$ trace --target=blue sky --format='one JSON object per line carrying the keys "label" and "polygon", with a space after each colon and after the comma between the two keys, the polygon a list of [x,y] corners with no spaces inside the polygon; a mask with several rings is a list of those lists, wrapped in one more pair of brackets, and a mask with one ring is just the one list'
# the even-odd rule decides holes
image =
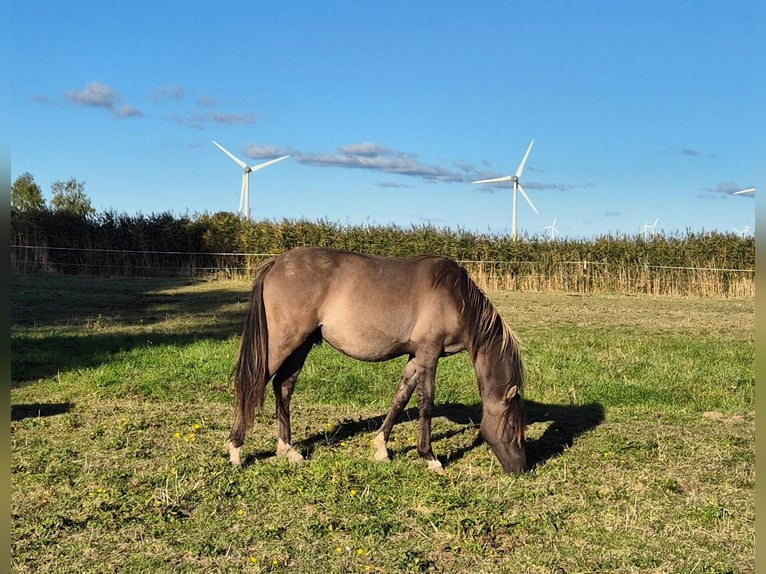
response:
{"label": "blue sky", "polygon": [[555,218],[560,237],[593,237],[608,233],[634,235],[658,217],[657,232],[755,230],[754,197],[730,195],[733,190],[764,185],[763,60],[755,55],[764,20],[754,1],[685,2],[645,1],[456,2],[373,1],[272,3],[135,0],[131,2],[11,0],[11,179],[30,171],[49,199],[51,182],[76,177],[96,208],[131,214],[237,212],[242,171],[210,142],[215,140],[252,165],[289,152],[291,158],[250,175],[250,205],[253,219],[325,219],[343,224],[424,224],[501,234],[511,231],[511,189],[470,184],[472,180],[513,174],[531,140],[536,140],[521,181],[540,215],[519,198],[519,233],[542,236]]}

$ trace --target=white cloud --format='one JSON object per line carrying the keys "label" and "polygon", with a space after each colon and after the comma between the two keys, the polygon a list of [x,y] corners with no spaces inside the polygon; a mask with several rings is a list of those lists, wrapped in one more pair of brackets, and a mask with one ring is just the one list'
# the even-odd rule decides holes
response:
{"label": "white cloud", "polygon": [[292,154],[292,152],[275,146],[264,146],[257,144],[249,144],[245,149],[245,155],[252,159],[269,159],[288,154]]}
{"label": "white cloud", "polygon": [[69,99],[84,106],[112,108],[116,102],[121,101],[121,97],[113,88],[96,81],[94,81],[87,84],[84,89],[80,91],[72,90],[67,93]]}
{"label": "white cloud", "polygon": [[144,115],[139,110],[132,106],[128,105],[120,105],[122,102],[122,97],[115,89],[111,87],[96,81],[87,83],[84,89],[80,90],[70,90],[66,95],[72,101],[80,105],[88,107],[98,107],[107,109],[117,118],[135,117]]}
{"label": "white cloud", "polygon": [[156,88],[153,94],[153,98],[158,101],[163,100],[170,100],[177,101],[183,98],[186,93],[184,88],[175,84]]}
{"label": "white cloud", "polygon": [[113,110],[115,117],[119,118],[136,117],[140,117],[144,114],[139,110],[129,105],[123,105],[117,110]]}
{"label": "white cloud", "polygon": [[746,186],[741,186],[735,182],[731,181],[725,181],[719,183],[715,186],[711,188],[708,188],[704,191],[726,195],[732,195],[733,193],[742,189]]}
{"label": "white cloud", "polygon": [[212,122],[228,125],[249,125],[255,123],[255,115],[251,113],[238,114],[216,113],[209,114],[209,118]]}
{"label": "white cloud", "polygon": [[398,189],[402,189],[411,188],[412,186],[406,184],[388,181],[383,181],[376,183],[376,186],[384,188]]}
{"label": "white cloud", "polygon": [[337,167],[353,169],[363,169],[420,178],[429,181],[454,182],[463,182],[467,179],[461,174],[440,166],[421,163],[414,154],[390,149],[371,142],[363,142],[339,147],[336,153],[315,153],[293,152],[294,159],[300,163],[325,167]]}
{"label": "white cloud", "polygon": [[215,98],[208,96],[204,94],[200,94],[197,98],[197,105],[201,107],[207,107],[205,108],[214,107],[219,103]]}

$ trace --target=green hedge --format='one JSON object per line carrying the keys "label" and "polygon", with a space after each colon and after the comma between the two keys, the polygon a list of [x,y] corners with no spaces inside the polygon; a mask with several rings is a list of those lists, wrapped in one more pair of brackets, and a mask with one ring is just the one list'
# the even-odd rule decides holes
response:
{"label": "green hedge", "polygon": [[132,275],[181,274],[208,272],[242,273],[248,271],[265,256],[304,246],[330,246],[356,251],[392,256],[432,253],[467,262],[499,262],[505,264],[504,272],[510,275],[525,273],[531,268],[540,276],[559,274],[562,266],[571,265],[584,274],[583,263],[587,261],[591,267],[618,270],[675,267],[751,270],[750,279],[755,266],[755,239],[728,233],[698,233],[689,231],[671,236],[657,235],[646,241],[642,236],[604,236],[593,239],[563,239],[551,241],[538,237],[523,237],[514,243],[508,235],[496,235],[418,225],[407,228],[391,225],[344,225],[327,221],[290,220],[248,222],[227,212],[178,217],[168,214],[131,216],[107,211],[90,219],[48,210],[11,213],[13,245],[11,265],[18,271],[54,270],[58,271]]}

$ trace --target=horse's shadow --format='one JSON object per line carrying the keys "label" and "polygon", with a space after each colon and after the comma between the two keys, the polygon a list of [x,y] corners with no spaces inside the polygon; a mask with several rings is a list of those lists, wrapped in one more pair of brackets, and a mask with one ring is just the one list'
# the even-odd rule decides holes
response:
{"label": "horse's shadow", "polygon": [[[562,405],[542,403],[526,400],[527,424],[548,423],[547,427],[539,437],[526,439],[527,462],[530,470],[561,454],[572,445],[577,437],[598,426],[604,419],[604,407],[597,403],[578,405]],[[478,432],[482,414],[480,405],[465,405],[457,403],[447,403],[434,406],[433,417],[444,417],[454,423],[461,424],[462,428],[434,433],[432,439],[438,449],[438,442],[471,431],[477,432],[474,440],[464,446],[451,451],[442,462],[446,467],[456,462],[481,444],[483,440]],[[364,419],[343,421],[333,428],[330,434],[323,432],[315,433],[295,444],[309,459],[317,447],[328,442],[338,444],[361,433],[378,431],[385,418],[385,414]],[[417,408],[411,407],[402,412],[398,421],[415,421],[419,418]],[[259,460],[273,456],[273,452],[262,451],[246,457],[246,464],[251,459]],[[396,456],[416,447],[413,445],[398,449],[394,448],[392,454]]]}
{"label": "horse's shadow", "polygon": [[29,418],[37,418],[53,416],[67,413],[72,409],[73,405],[68,403],[45,403],[21,404],[11,405],[11,421],[18,421]]}

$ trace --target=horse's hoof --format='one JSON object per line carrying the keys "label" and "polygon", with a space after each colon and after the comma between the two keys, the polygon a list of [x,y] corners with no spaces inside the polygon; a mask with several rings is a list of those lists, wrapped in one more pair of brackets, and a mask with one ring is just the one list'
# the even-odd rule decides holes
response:
{"label": "horse's hoof", "polygon": [[377,462],[390,462],[390,460],[389,456],[387,452],[384,452],[376,451],[374,455],[374,460]]}
{"label": "horse's hoof", "polygon": [[227,440],[224,445],[225,452],[228,452],[231,464],[238,467],[241,463],[241,459],[240,455],[241,447],[234,447],[233,443],[229,440]]}
{"label": "horse's hoof", "polygon": [[288,460],[293,463],[301,463],[306,462],[304,458],[298,451],[294,449],[290,449],[287,454]]}
{"label": "horse's hoof", "polygon": [[445,473],[444,469],[442,465],[436,458],[427,461],[427,466],[429,470],[434,472],[440,475],[444,475]]}
{"label": "horse's hoof", "polygon": [[390,460],[386,446],[386,441],[383,433],[379,432],[371,442],[375,448],[374,460],[378,462],[389,462]]}
{"label": "horse's hoof", "polygon": [[289,462],[294,463],[301,463],[306,462],[304,458],[298,451],[291,447],[287,449],[283,450],[278,450],[277,455],[279,457],[285,457]]}

